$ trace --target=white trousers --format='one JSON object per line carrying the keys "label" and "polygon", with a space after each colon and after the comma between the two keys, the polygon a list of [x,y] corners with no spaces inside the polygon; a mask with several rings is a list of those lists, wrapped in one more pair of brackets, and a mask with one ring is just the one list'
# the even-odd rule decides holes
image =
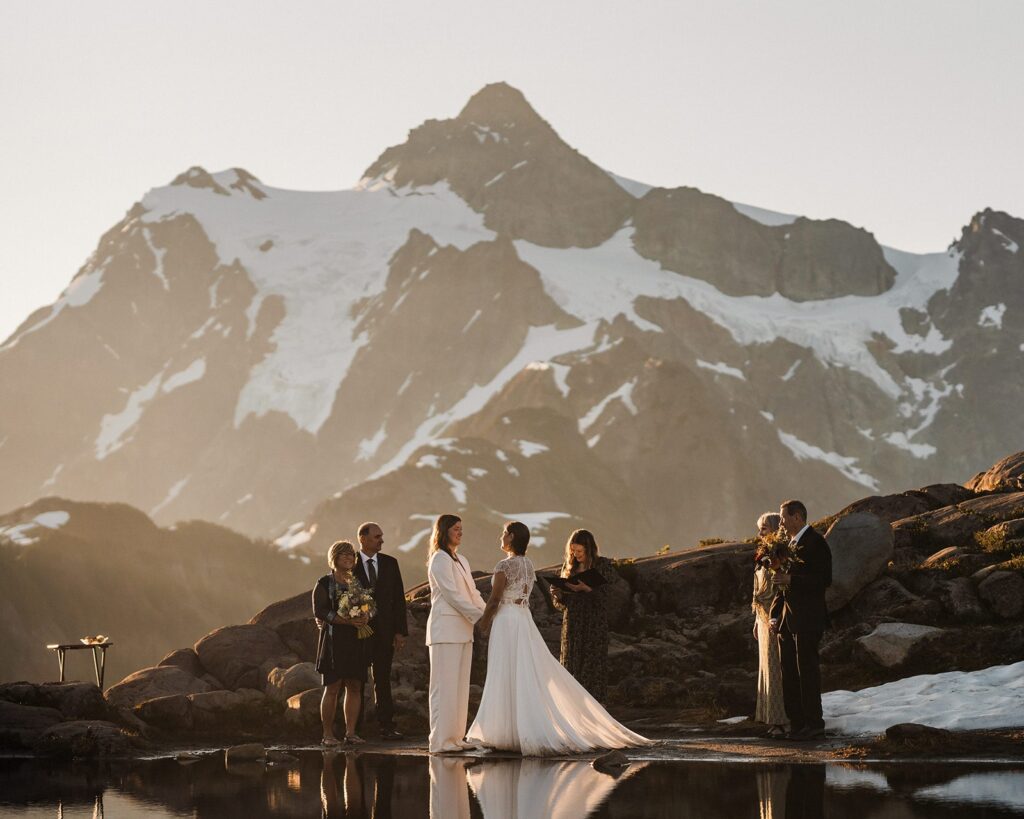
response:
{"label": "white trousers", "polygon": [[465,746],[464,737],[467,729],[469,688],[472,653],[472,642],[459,643],[439,643],[428,646],[430,663],[429,702],[430,724],[429,753],[460,750]]}

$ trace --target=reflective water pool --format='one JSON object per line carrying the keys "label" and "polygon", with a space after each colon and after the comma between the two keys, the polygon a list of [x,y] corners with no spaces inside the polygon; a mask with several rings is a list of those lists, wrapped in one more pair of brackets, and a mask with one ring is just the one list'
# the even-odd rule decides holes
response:
{"label": "reflective water pool", "polygon": [[819,817],[859,819],[1024,816],[1024,764],[970,765],[946,763],[824,764],[820,765],[657,761],[635,763],[617,777],[594,770],[588,761],[500,760],[303,751],[291,762],[268,766],[258,763],[226,766],[222,753],[211,754],[185,764],[174,759],[104,762],[62,762],[28,759],[0,759],[0,817],[196,817],[206,819],[241,817],[336,817],[462,819],[544,819],[700,817],[706,819],[808,819]]}

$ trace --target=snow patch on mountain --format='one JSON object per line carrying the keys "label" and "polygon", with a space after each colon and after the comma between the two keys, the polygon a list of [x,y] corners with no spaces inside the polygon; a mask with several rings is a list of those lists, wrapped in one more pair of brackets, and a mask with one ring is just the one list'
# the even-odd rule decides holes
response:
{"label": "snow patch on mountain", "polygon": [[661,333],[661,328],[635,314],[634,303],[642,296],[668,300],[681,298],[729,332],[738,344],[749,345],[784,339],[812,351],[823,364],[853,369],[869,379],[888,396],[898,399],[907,388],[877,361],[870,349],[877,334],[893,340],[894,352],[944,353],[952,344],[933,326],[925,337],[906,332],[899,311],[904,308],[923,310],[934,293],[951,287],[958,274],[960,255],[957,251],[920,255],[882,248],[886,258],[898,273],[893,287],[877,296],[849,296],[813,301],[795,302],[776,293],[769,296],[729,296],[705,281],[664,270],[659,264],[638,255],[632,245],[633,228],[626,226],[602,245],[592,248],[545,248],[519,239],[515,243],[519,257],[539,271],[546,291],[565,311],[585,321],[611,321],[621,315],[641,329]]}
{"label": "snow patch on mountain", "polygon": [[[0,346],[0,352],[13,348],[22,338],[46,326],[60,315],[64,309],[81,307],[89,303],[102,287],[105,263],[78,275],[50,308],[49,313],[34,324],[17,333],[4,344]],[[94,262],[94,257],[87,264],[88,269]]]}
{"label": "snow patch on mountain", "polygon": [[742,381],[746,381],[746,377],[740,369],[730,366],[723,362],[712,363],[699,359],[695,359],[698,367],[709,370],[738,379]]}
{"label": "snow patch on mountain", "polygon": [[632,392],[638,379],[634,378],[622,385],[616,390],[608,395],[590,409],[578,422],[579,433],[583,434],[599,419],[610,402],[617,399],[621,401],[634,417],[639,412],[632,398]]}
{"label": "snow patch on mountain", "polygon": [[205,358],[201,357],[193,362],[186,368],[170,376],[162,383],[161,388],[162,392],[169,393],[181,387],[202,379],[206,371],[206,367]]}
{"label": "snow patch on mountain", "polygon": [[39,513],[32,521],[12,526],[0,527],[0,537],[9,540],[19,546],[31,545],[37,541],[39,537],[33,537],[31,533],[40,527],[52,530],[56,530],[66,525],[70,518],[70,513],[60,510]]}
{"label": "snow patch on mountain", "polygon": [[370,478],[375,479],[400,467],[419,448],[434,442],[451,423],[468,417],[483,409],[487,402],[532,362],[593,347],[596,324],[589,323],[574,328],[560,329],[554,325],[534,326],[529,328],[526,339],[517,354],[485,385],[475,385],[458,401],[446,411],[428,416],[420,425],[412,436],[391,459],[379,468]]}
{"label": "snow patch on mountain", "polygon": [[[226,196],[208,188],[177,185],[152,190],[143,199],[145,223],[157,223],[186,213],[196,217],[224,264],[241,263],[258,292],[248,310],[251,334],[260,305],[270,294],[282,297],[286,314],[272,336],[273,351],[251,369],[250,378],[239,394],[234,419],[237,428],[249,415],[260,417],[273,410],[289,415],[300,429],[315,434],[330,415],[336,393],[357,351],[369,341],[365,335],[353,335],[358,318],[351,313],[353,302],[382,293],[393,253],[404,244],[410,231],[417,228],[441,244],[464,248],[495,235],[483,226],[483,219],[443,183],[411,189],[381,187],[335,192],[304,192],[262,187],[263,199],[246,192]],[[233,190],[232,171],[213,175],[219,184]]]}
{"label": "snow patch on mountain", "polygon": [[530,531],[530,546],[542,547],[546,542],[546,538],[540,533],[546,531],[554,520],[570,518],[569,514],[563,512],[551,511],[504,513],[495,511],[496,515],[506,521],[513,521],[517,520],[525,524]]}
{"label": "snow patch on mountain", "polygon": [[984,328],[1002,329],[1003,317],[1006,311],[1006,303],[999,303],[997,304],[988,306],[982,309],[978,321],[978,326]]}
{"label": "snow patch on mountain", "polygon": [[150,515],[156,514],[176,499],[189,481],[191,476],[187,476],[172,485],[164,499],[150,510]]}
{"label": "snow patch on mountain", "polygon": [[793,224],[800,217],[793,215],[776,212],[753,206],[740,203],[732,203],[735,210],[745,216],[763,225],[774,227]]}
{"label": "snow patch on mountain", "polygon": [[878,491],[878,481],[874,478],[855,466],[858,459],[854,457],[845,457],[838,453],[824,450],[819,447],[801,440],[795,436],[781,430],[777,430],[778,437],[781,443],[787,447],[798,461],[809,460],[818,460],[836,469],[845,477],[874,491]]}
{"label": "snow patch on mountain", "polygon": [[1010,253],[1014,254],[1018,251],[1019,247],[1018,243],[1011,239],[998,229],[992,228],[992,233],[1000,237],[1003,241],[1002,243],[1004,248]]}
{"label": "snow patch on mountain", "polygon": [[307,528],[304,522],[300,521],[291,525],[286,532],[272,542],[282,550],[291,550],[310,541],[317,530],[317,524],[314,524]]}

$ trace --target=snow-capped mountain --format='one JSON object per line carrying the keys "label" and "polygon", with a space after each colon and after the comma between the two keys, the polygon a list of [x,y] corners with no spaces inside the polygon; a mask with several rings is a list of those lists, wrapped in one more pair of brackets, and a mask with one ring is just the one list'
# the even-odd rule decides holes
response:
{"label": "snow-capped mountain", "polygon": [[468,541],[482,548],[510,515],[530,521],[553,562],[569,529],[588,525],[612,554],[646,553],[662,542],[684,547],[700,536],[750,533],[756,516],[788,495],[807,499],[814,515],[866,494],[974,472],[1024,443],[1017,416],[1024,391],[1024,221],[999,212],[981,211],[947,250],[918,256],[879,246],[869,232],[836,220],[818,221],[736,204],[691,188],[662,189],[615,177],[566,145],[517,90],[501,83],[484,87],[454,119],[426,122],[380,156],[354,190],[310,193],[271,188],[239,168],[212,174],[197,167],[147,194],[106,235],[58,302],[31,315],[1,347],[0,506],[11,508],[44,495],[130,502],[162,522],[195,517],[274,538],[284,547],[318,552],[366,518],[380,519],[391,547],[422,552],[432,516],[449,509],[465,514]]}

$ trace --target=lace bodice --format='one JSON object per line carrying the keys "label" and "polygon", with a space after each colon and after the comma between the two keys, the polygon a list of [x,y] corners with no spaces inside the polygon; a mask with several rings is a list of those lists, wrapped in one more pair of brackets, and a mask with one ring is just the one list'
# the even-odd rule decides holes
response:
{"label": "lace bodice", "polygon": [[535,569],[531,560],[524,556],[515,555],[500,561],[494,568],[494,573],[503,573],[506,578],[506,584],[501,600],[501,604],[527,605],[535,580]]}

